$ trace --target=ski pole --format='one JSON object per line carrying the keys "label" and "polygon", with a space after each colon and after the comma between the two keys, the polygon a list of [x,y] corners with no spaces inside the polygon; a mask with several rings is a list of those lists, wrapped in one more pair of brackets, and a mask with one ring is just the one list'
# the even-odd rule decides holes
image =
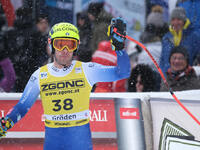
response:
{"label": "ski pole", "polygon": [[131,37],[127,35],[126,36],[122,35],[121,34],[117,32],[117,28],[113,28],[115,29],[113,31],[120,36],[126,38],[131,41],[135,43],[145,50],[153,62],[159,72],[160,75],[164,82],[164,83],[168,89],[172,96],[179,105],[180,106],[181,106],[188,115],[192,117],[192,118],[196,123],[200,125],[200,123],[196,117],[186,108],[176,96],[172,90],[169,86],[163,73],[158,64],[154,58],[145,46],[141,43]]}

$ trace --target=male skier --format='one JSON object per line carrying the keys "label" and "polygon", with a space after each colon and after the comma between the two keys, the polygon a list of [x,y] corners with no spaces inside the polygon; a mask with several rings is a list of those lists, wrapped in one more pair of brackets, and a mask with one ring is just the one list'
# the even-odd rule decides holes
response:
{"label": "male skier", "polygon": [[19,101],[10,111],[7,115],[0,120],[0,137],[6,135],[8,129],[12,128],[28,111],[34,103],[40,94],[41,99],[44,112],[45,122],[45,133],[44,150],[92,150],[92,144],[91,133],[89,125],[89,99],[91,90],[93,85],[98,82],[110,82],[126,78],[128,78],[130,73],[130,65],[129,58],[125,50],[123,50],[124,46],[125,38],[118,35],[113,31],[115,27],[119,33],[126,35],[126,24],[122,18],[113,18],[109,29],[108,34],[111,40],[113,50],[115,50],[117,57],[117,66],[105,66],[95,63],[90,62],[88,63],[84,63],[79,61],[73,60],[73,52],[78,49],[79,40],[79,33],[77,28],[73,25],[69,23],[59,23],[54,25],[50,31],[48,41],[54,57],[54,62],[41,67],[32,74]]}

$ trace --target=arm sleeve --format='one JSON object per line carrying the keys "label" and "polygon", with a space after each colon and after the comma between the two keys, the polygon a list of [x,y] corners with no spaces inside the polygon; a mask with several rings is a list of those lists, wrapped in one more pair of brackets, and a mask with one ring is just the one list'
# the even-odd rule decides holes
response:
{"label": "arm sleeve", "polygon": [[15,82],[16,78],[15,72],[13,67],[12,63],[9,58],[7,58],[3,59],[1,62],[0,60],[0,65],[3,71],[4,77],[1,81],[0,83],[0,87],[4,89],[3,90],[6,92],[9,92],[13,86]]}
{"label": "arm sleeve", "polygon": [[130,74],[130,63],[128,54],[123,50],[119,51],[116,51],[117,55],[117,66],[106,66],[95,63],[84,63],[83,66],[84,71],[88,80],[91,85],[93,85],[98,82],[110,82],[126,78],[128,78]]}
{"label": "arm sleeve", "polygon": [[28,82],[22,95],[22,96],[17,104],[11,109],[7,115],[7,117],[11,119],[14,123],[17,123],[21,118],[25,116],[25,115],[34,103],[38,97],[38,96],[40,92],[39,87],[39,83],[38,78],[39,70],[37,70],[30,78]]}

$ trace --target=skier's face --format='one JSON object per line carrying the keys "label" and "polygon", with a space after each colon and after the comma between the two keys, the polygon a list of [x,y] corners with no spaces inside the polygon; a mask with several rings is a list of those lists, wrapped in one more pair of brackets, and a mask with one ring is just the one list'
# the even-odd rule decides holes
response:
{"label": "skier's face", "polygon": [[54,63],[58,68],[61,68],[66,65],[67,66],[71,65],[73,54],[73,52],[69,52],[65,47],[62,51],[55,50],[54,59],[55,60]]}
{"label": "skier's face", "polygon": [[170,58],[170,63],[172,71],[176,71],[175,72],[184,70],[187,66],[187,61],[183,54],[179,53],[174,53]]}
{"label": "skier's face", "polygon": [[180,19],[176,18],[173,18],[171,21],[171,23],[172,29],[176,31],[177,32],[178,32],[183,29],[184,25],[184,21]]}

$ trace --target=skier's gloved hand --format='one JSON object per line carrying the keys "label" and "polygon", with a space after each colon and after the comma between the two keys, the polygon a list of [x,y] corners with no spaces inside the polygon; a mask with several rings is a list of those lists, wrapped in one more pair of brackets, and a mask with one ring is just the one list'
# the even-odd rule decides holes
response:
{"label": "skier's gloved hand", "polygon": [[12,128],[14,125],[14,123],[10,118],[6,117],[5,118],[3,117],[1,118],[0,119],[0,138],[6,135],[8,129]]}
{"label": "skier's gloved hand", "polygon": [[[116,50],[120,50],[124,49],[125,44],[126,28],[126,23],[122,18],[118,17],[117,18],[113,18],[111,21],[111,24],[109,25],[107,34],[110,39],[112,47],[112,49],[116,51]],[[113,31],[119,32],[117,33],[121,34],[119,35]]]}

